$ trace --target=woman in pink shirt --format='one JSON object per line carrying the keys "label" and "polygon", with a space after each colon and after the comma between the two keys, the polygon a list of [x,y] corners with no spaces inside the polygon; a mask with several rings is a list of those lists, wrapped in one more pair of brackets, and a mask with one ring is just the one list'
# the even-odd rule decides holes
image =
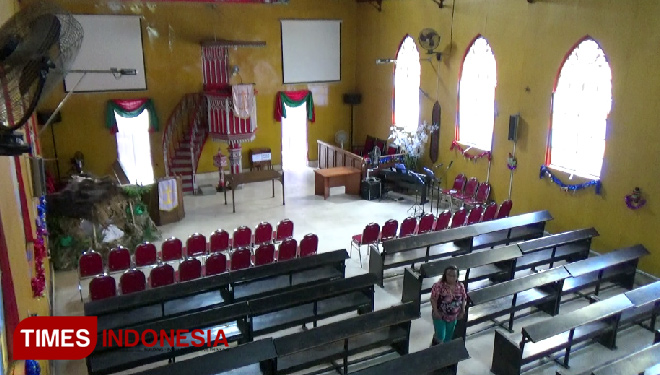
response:
{"label": "woman in pink shirt", "polygon": [[431,297],[432,315],[435,332],[435,339],[439,342],[447,342],[452,341],[457,319],[462,319],[465,312],[467,297],[463,284],[458,281],[458,268],[455,266],[449,266],[444,270],[442,278],[432,286]]}

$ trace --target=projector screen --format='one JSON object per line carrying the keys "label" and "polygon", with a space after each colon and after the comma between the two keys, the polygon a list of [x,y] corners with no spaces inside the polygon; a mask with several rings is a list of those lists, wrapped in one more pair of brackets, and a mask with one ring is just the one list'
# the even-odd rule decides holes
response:
{"label": "projector screen", "polygon": [[341,21],[337,20],[281,20],[283,84],[341,81]]}
{"label": "projector screen", "polygon": [[111,91],[146,90],[146,85],[140,16],[126,15],[73,15],[83,27],[84,33],[81,48],[70,70],[108,70],[112,68],[123,69],[133,69],[137,71],[137,75],[123,75],[118,78],[109,73],[87,73],[79,85],[75,87],[83,73],[70,73],[66,75],[64,82],[65,91],[71,91],[74,87],[76,92]]}

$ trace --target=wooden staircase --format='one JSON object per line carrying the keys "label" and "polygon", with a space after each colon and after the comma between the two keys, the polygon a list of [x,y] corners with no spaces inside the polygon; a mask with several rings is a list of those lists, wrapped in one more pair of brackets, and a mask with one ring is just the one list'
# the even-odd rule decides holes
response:
{"label": "wooden staircase", "polygon": [[203,147],[208,135],[207,110],[206,99],[202,93],[186,93],[170,116],[163,134],[163,152],[167,176],[180,176],[182,180],[182,187],[184,194],[194,194],[197,188],[196,179],[196,171]]}

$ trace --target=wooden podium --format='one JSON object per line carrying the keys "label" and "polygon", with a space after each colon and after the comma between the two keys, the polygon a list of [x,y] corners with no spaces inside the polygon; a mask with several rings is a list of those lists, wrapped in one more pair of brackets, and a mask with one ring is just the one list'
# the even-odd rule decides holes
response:
{"label": "wooden podium", "polygon": [[[152,219],[157,226],[163,225],[180,221],[185,217],[185,212],[183,198],[182,184],[181,177],[169,177],[158,179],[149,193],[148,196],[143,198],[145,202],[148,206],[149,214]],[[159,201],[158,182],[171,179],[176,179],[178,205],[170,211],[159,210]]]}

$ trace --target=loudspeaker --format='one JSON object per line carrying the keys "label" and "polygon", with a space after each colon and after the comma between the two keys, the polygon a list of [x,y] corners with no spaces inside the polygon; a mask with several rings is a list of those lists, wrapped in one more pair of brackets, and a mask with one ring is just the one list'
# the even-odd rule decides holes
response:
{"label": "loudspeaker", "polygon": [[[45,112],[37,112],[37,120],[39,125],[45,125],[48,120],[53,113],[53,111],[49,111]],[[61,112],[58,112],[55,117],[53,121],[53,123],[58,123],[62,121]]]}
{"label": "loudspeaker", "polygon": [[44,159],[37,157],[32,157],[29,159],[32,175],[32,180],[33,196],[37,197],[46,195],[47,193],[46,185],[45,166]]}
{"label": "loudspeaker", "polygon": [[348,93],[343,95],[343,100],[345,104],[347,104],[356,105],[361,103],[361,94],[359,93]]}
{"label": "loudspeaker", "polygon": [[509,119],[509,123],[508,140],[511,140],[516,141],[517,139],[517,132],[520,119],[520,114],[515,114],[517,115],[511,115]]}

